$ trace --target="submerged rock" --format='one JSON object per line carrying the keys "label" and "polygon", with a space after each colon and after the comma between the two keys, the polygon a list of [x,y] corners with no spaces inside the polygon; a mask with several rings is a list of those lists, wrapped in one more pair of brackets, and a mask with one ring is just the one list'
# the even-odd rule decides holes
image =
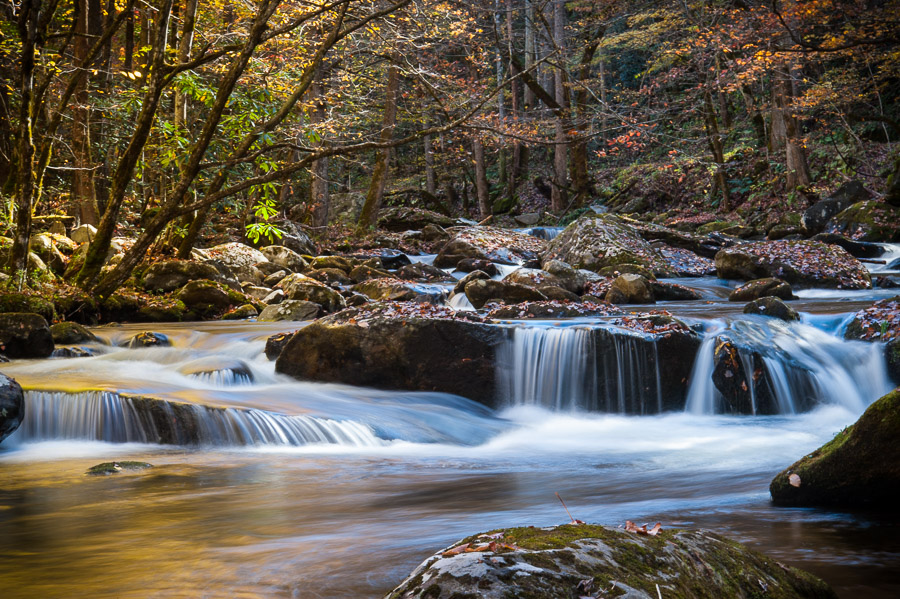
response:
{"label": "submerged rock", "polygon": [[53,338],[46,320],[40,314],[11,312],[9,313],[0,313],[0,353],[12,359],[19,358],[44,358],[50,356],[54,348]]}
{"label": "submerged rock", "polygon": [[831,505],[860,507],[879,506],[895,511],[900,490],[900,419],[900,389],[896,389],[871,405],[857,422],[839,433],[829,442],[777,475],[770,485],[770,492],[775,505],[792,506]]}
{"label": "submerged rock", "polygon": [[840,247],[812,241],[786,241],[782,240],[742,244],[724,249],[717,253],[715,261],[719,278],[749,280],[775,276],[793,285],[846,289],[866,289],[871,287],[870,275],[864,265]]}
{"label": "submerged rock", "polygon": [[116,461],[112,462],[105,462],[89,468],[86,474],[96,476],[104,476],[116,474],[125,471],[138,471],[154,467],[151,463],[136,461]]}
{"label": "submerged rock", "polygon": [[0,373],[0,442],[14,432],[19,426],[24,416],[24,394],[22,388],[15,380]]}
{"label": "submerged rock", "polygon": [[491,406],[495,400],[495,349],[506,337],[504,329],[482,323],[478,317],[439,306],[398,302],[393,304],[377,303],[345,310],[318,320],[294,334],[276,361],[276,371],[301,379],[394,389],[440,391],[457,394]]}
{"label": "submerged rock", "polygon": [[431,556],[394,590],[385,599],[449,599],[453,598],[506,599],[512,597],[547,599],[597,597],[721,599],[727,597],[764,597],[772,599],[836,599],[836,595],[825,582],[806,572],[786,566],[741,544],[709,531],[663,530],[656,535],[640,534],[603,526],[582,524],[540,528],[511,528],[469,537]]}

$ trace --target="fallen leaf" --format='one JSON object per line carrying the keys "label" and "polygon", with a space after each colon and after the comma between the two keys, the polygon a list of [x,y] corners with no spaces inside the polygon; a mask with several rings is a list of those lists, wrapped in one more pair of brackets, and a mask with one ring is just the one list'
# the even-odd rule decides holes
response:
{"label": "fallen leaf", "polygon": [[789,477],[789,484],[794,487],[798,487],[798,489],[801,485],[801,480],[798,474],[792,473]]}
{"label": "fallen leaf", "polygon": [[661,522],[657,522],[651,529],[647,531],[647,535],[654,536],[658,535],[661,530]]}
{"label": "fallen leaf", "polygon": [[467,551],[470,545],[468,542],[464,544],[460,545],[442,553],[442,557],[451,557]]}

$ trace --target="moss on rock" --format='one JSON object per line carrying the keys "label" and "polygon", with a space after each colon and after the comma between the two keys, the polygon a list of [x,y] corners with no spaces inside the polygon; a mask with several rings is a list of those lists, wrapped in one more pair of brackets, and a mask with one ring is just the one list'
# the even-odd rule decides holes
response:
{"label": "moss on rock", "polygon": [[138,471],[154,467],[150,463],[138,461],[116,461],[112,462],[105,462],[94,466],[88,469],[87,475],[101,476],[117,474],[123,471]]}

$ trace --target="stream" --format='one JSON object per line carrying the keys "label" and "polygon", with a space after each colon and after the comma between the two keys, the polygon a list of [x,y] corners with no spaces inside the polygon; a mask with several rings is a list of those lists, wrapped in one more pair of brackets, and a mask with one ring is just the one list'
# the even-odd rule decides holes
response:
{"label": "stream", "polygon": [[[515,322],[498,376],[507,407],[496,412],[463,398],[441,393],[387,391],[298,381],[277,373],[262,352],[269,335],[298,328],[302,323],[209,322],[95,327],[92,331],[111,345],[93,345],[93,357],[10,362],[1,368],[26,388],[26,420],[0,448],[0,594],[4,599],[44,597],[382,597],[433,552],[469,534],[507,526],[560,524],[570,519],[554,493],[560,493],[575,519],[618,526],[629,520],[679,527],[712,529],[826,579],[842,597],[900,597],[900,521],[894,514],[772,507],[767,487],[774,475],[854,422],[869,403],[891,389],[878,346],[839,338],[849,315],[896,290],[798,292],[802,322],[790,324],[743,315],[726,297],[736,283],[706,278],[676,280],[704,293],[704,301],[656,304],[704,331],[706,341],[725,329],[771,347],[766,363],[776,382],[777,416],[729,416],[717,414],[717,392],[709,381],[711,350],[705,342],[694,365],[686,411],[657,413],[660,390],[649,387],[640,397],[646,416],[620,414],[621,396],[596,391],[599,379],[619,377],[619,390],[657,363],[624,342],[610,368],[589,363],[591,328],[604,326],[602,319]],[[173,426],[167,443],[147,443],[158,433],[138,412],[139,401],[153,401],[158,413],[194,424]],[[96,477],[84,475],[89,466],[114,459],[152,462],[151,470]],[[115,345],[146,329],[169,335],[173,347],[126,349]],[[811,400],[817,407],[804,413],[798,406]]]}

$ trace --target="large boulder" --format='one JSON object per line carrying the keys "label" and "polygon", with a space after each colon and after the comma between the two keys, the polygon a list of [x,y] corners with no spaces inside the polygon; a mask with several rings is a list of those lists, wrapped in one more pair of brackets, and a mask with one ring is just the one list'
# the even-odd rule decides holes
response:
{"label": "large boulder", "polygon": [[312,302],[321,306],[325,312],[334,312],[347,307],[344,299],[337,291],[318,281],[302,274],[296,273],[284,278],[280,283],[285,295],[285,299],[292,300],[302,300]]}
{"label": "large boulder", "polygon": [[888,374],[895,383],[900,384],[900,295],[889,299],[880,300],[868,308],[858,311],[848,325],[845,331],[845,339],[884,343]]}
{"label": "large boulder", "polygon": [[52,354],[54,347],[53,338],[47,322],[42,315],[31,313],[0,313],[0,353],[10,358],[45,358]]}
{"label": "large boulder", "polygon": [[262,310],[257,319],[260,322],[289,321],[298,321],[315,319],[321,311],[321,307],[317,304],[312,302],[300,300],[283,300],[282,302],[268,306]]}
{"label": "large boulder", "polygon": [[89,343],[102,343],[101,339],[92,333],[83,326],[74,322],[66,321],[53,324],[50,329],[53,340],[55,344],[69,345],[88,342]]}
{"label": "large boulder", "polygon": [[836,599],[837,595],[825,582],[806,572],[786,566],[773,559],[713,532],[639,527],[627,522],[625,529],[585,524],[572,524],[541,528],[531,526],[492,531],[463,539],[429,557],[389,594],[385,599],[452,598],[506,599],[512,597],[543,599],[599,597],[626,597],[630,599],[649,599],[683,597],[706,599],[763,597],[770,599]]}
{"label": "large boulder", "polygon": [[377,222],[377,226],[388,231],[401,232],[411,230],[421,230],[428,225],[433,225],[445,228],[455,225],[454,219],[432,211],[410,207],[389,207],[381,209]]}
{"label": "large boulder", "polygon": [[471,226],[451,229],[452,238],[440,251],[435,261],[435,266],[442,268],[455,267],[457,263],[466,258],[483,259],[505,264],[523,264],[536,262],[546,247],[546,242],[533,236],[517,231],[485,226]]}
{"label": "large boulder", "polygon": [[447,290],[442,286],[390,278],[375,278],[352,286],[351,290],[374,300],[405,301],[427,301],[431,303],[441,303],[447,295]]}
{"label": "large boulder", "polygon": [[241,267],[251,266],[268,260],[265,254],[247,245],[237,242],[229,242],[212,247],[204,250],[205,254],[211,259],[218,260],[235,270]]}
{"label": "large boulder", "polygon": [[282,246],[273,245],[260,248],[260,251],[270,262],[278,266],[286,268],[292,272],[302,272],[307,268],[308,264],[306,260],[298,253],[286,247]]}
{"label": "large boulder", "polygon": [[701,256],[690,250],[686,249],[669,246],[660,242],[654,242],[652,246],[657,249],[664,259],[679,277],[698,277],[714,275],[716,271],[714,261],[709,258]]}
{"label": "large boulder", "polygon": [[276,371],[301,379],[394,389],[439,391],[461,395],[493,407],[495,399],[495,350],[507,335],[503,328],[482,323],[477,317],[435,305],[399,303],[376,303],[349,309],[320,319],[295,333],[277,359]]}
{"label": "large boulder", "polygon": [[37,295],[21,293],[7,293],[0,291],[0,313],[24,312],[40,314],[49,322],[54,320],[57,316],[56,310],[53,303]]}
{"label": "large boulder", "polygon": [[173,260],[153,263],[144,273],[142,282],[144,289],[168,293],[177,290],[189,282],[201,279],[218,280],[222,279],[218,270],[211,264],[190,261]]}
{"label": "large boulder", "polygon": [[636,264],[646,267],[657,276],[674,276],[674,271],[659,251],[642,238],[636,229],[618,217],[608,214],[583,216],[571,224],[547,245],[547,249],[543,256],[544,260],[558,259],[571,265],[576,268],[583,268],[597,272],[606,267],[624,264]]}
{"label": "large boulder", "polygon": [[793,294],[791,286],[786,282],[777,278],[770,277],[750,281],[734,289],[729,296],[729,301],[741,301],[745,302],[755,300],[763,297],[770,296],[776,297],[785,300],[793,299]]}
{"label": "large boulder", "polygon": [[825,228],[825,233],[834,233],[842,235],[854,240],[868,242],[887,242],[900,241],[900,207],[895,207],[883,202],[875,201],[865,201],[852,205],[835,216]]}
{"label": "large boulder", "polygon": [[648,279],[638,274],[631,274],[627,273],[619,276],[613,280],[611,287],[606,296],[606,301],[613,304],[647,304],[655,302],[653,290]]}
{"label": "large boulder", "polygon": [[191,281],[182,287],[175,296],[189,308],[204,313],[209,313],[248,303],[246,296],[228,288],[221,284],[211,280],[204,279]]}
{"label": "large boulder", "polygon": [[777,475],[770,485],[770,492],[775,505],[794,506],[825,505],[855,507],[884,507],[895,511],[900,490],[900,419],[900,389],[896,389],[871,405],[856,423],[840,432],[830,441]]}
{"label": "large boulder", "polygon": [[856,203],[867,200],[871,196],[859,181],[852,181],[843,185],[831,196],[818,202],[806,210],[802,216],[800,223],[805,232],[810,236],[822,232],[834,216]]}
{"label": "large boulder", "polygon": [[0,443],[18,428],[24,416],[24,394],[20,385],[14,380],[0,373]]}
{"label": "large boulder", "polygon": [[729,279],[750,280],[769,277],[776,277],[798,286],[848,289],[865,289],[871,287],[870,275],[864,265],[838,246],[812,241],[792,241],[779,240],[743,244],[724,249],[718,252],[715,259],[718,277]]}
{"label": "large boulder", "polygon": [[534,288],[529,286],[503,281],[497,281],[490,279],[475,279],[466,284],[464,291],[471,304],[478,310],[491,300],[496,300],[505,304],[516,304],[531,301],[541,301],[547,299],[546,295]]}

